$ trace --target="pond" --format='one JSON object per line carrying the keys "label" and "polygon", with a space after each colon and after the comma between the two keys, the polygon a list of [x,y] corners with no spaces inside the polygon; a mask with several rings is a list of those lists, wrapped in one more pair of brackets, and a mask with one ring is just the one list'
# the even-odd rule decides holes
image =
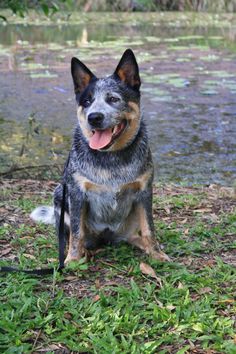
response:
{"label": "pond", "polygon": [[84,16],[59,14],[54,22],[33,17],[20,21],[16,20],[0,25],[0,150],[0,173],[5,176],[22,177],[55,177],[58,173],[58,166],[62,167],[71,144],[71,138],[76,121],[75,104],[70,69],[70,58],[76,56],[83,61],[99,76],[111,74],[125,49],[131,47],[135,52],[140,68],[142,83],[142,109],[148,128],[156,171],[156,181],[181,183],[190,185],[216,183],[231,185],[235,182],[236,169],[236,15],[181,14],[173,13],[118,14],[98,13]]}

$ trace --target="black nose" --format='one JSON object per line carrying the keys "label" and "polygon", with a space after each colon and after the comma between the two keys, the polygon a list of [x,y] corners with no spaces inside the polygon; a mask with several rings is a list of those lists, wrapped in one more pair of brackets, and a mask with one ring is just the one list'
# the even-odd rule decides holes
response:
{"label": "black nose", "polygon": [[90,113],[88,116],[88,120],[89,124],[93,127],[100,127],[102,122],[103,122],[104,118],[104,115],[102,113],[98,112],[93,112],[95,113]]}

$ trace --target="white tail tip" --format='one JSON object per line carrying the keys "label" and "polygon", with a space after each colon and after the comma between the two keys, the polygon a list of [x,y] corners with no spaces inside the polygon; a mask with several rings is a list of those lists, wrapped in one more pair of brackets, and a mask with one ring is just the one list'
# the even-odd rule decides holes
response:
{"label": "white tail tip", "polygon": [[37,222],[41,222],[47,224],[55,224],[54,208],[49,206],[40,206],[35,209],[34,209],[30,215],[30,218],[35,221]]}

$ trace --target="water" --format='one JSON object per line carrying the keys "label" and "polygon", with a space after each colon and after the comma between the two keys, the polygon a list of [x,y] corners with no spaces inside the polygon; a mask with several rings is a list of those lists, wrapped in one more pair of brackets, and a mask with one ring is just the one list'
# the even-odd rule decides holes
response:
{"label": "water", "polygon": [[97,13],[79,24],[77,20],[59,24],[10,24],[6,26],[0,26],[0,133],[1,143],[0,172],[12,170],[11,176],[26,177],[52,177],[59,171],[55,166],[62,165],[71,143],[71,137],[76,120],[75,106],[72,83],[70,75],[70,60],[72,56],[77,56],[83,61],[99,76],[112,73],[124,50],[129,46],[133,49],[139,62],[142,80],[142,101],[143,113],[148,125],[156,172],[156,181],[174,182],[191,184],[198,183],[218,183],[228,185],[234,184],[236,173],[236,48],[235,42],[236,30],[234,15],[208,18],[194,15],[163,14],[124,14],[122,18],[112,15]]}

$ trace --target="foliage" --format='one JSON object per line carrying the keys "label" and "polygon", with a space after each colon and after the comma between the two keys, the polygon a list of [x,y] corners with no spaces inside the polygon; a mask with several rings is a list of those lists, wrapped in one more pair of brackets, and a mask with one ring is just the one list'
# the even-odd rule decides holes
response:
{"label": "foliage", "polygon": [[[174,353],[224,353],[231,354],[235,353],[235,272],[234,261],[236,222],[235,207],[231,188],[187,188],[164,186],[155,191],[154,211],[157,235],[174,261],[164,264],[152,260],[127,245],[106,248],[87,264],[83,260],[69,268],[61,275],[55,273],[52,278],[37,279],[21,274],[8,274],[1,279],[0,294],[0,309],[1,313],[0,326],[0,351],[6,353],[46,352],[127,353]],[[36,205],[43,202],[48,195],[46,192],[51,185],[45,183],[44,193],[41,182],[20,182],[6,181],[2,190],[2,199],[5,203],[1,205],[5,221],[0,230],[2,248],[1,252],[7,263],[17,255],[20,266],[30,268],[47,263],[55,265],[57,254],[53,227],[29,224],[28,212]]]}
{"label": "foliage", "polygon": [[58,0],[54,1],[52,0],[48,1],[44,0],[35,0],[31,1],[27,0],[3,0],[1,3],[1,7],[4,8],[9,8],[13,13],[22,17],[24,17],[27,13],[29,9],[42,10],[45,15],[47,16],[52,15],[60,9],[60,5],[64,3],[67,0]]}
{"label": "foliage", "polygon": [[[189,11],[207,11],[211,12],[224,11],[232,12],[236,11],[236,0],[221,0],[217,1],[211,0],[186,0],[188,1],[180,0],[134,0],[136,1],[128,0],[115,1],[107,0],[79,0],[75,2],[71,0],[52,0],[48,1],[44,0],[2,0],[0,6],[2,8],[9,8],[13,13],[23,17],[26,15],[29,9],[33,9],[37,10],[41,9],[46,16],[50,16],[60,10],[79,11],[124,11]],[[4,19],[6,17],[0,16]]]}

